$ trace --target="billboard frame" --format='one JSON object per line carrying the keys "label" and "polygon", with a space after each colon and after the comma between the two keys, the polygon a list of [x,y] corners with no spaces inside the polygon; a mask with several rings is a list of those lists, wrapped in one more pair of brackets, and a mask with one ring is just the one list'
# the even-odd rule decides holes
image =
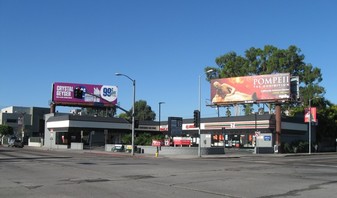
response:
{"label": "billboard frame", "polygon": [[106,108],[106,107],[110,108],[116,106],[117,102],[117,98],[118,88],[117,86],[107,85],[99,85],[78,83],[58,82],[54,82],[52,85],[52,103],[56,105],[65,106],[91,107],[100,108]]}
{"label": "billboard frame", "polygon": [[291,100],[291,84],[290,86],[291,78],[290,73],[278,73],[276,74],[272,74],[249,76],[244,76],[227,78],[211,79],[211,101],[213,106],[225,106],[237,104],[245,104],[268,103],[282,103],[287,102]]}

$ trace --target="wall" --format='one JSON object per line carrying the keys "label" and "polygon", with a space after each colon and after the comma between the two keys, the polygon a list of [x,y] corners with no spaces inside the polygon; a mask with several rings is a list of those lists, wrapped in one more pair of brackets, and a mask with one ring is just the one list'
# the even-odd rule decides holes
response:
{"label": "wall", "polygon": [[[159,151],[159,155],[198,155],[198,147],[161,147],[161,148]],[[201,155],[220,154],[225,154],[224,149],[223,147],[212,147],[210,148],[201,148]],[[151,154],[155,155],[156,151],[157,151],[157,147],[151,146],[137,146],[137,148],[141,148],[144,153],[147,154]]]}
{"label": "wall", "polygon": [[[45,124],[44,135],[44,143],[43,147],[50,148],[50,149],[55,147],[55,136],[51,134],[48,128],[47,129],[47,124]],[[48,113],[50,114],[45,114],[44,117],[45,123],[47,123],[48,119],[53,116],[54,116],[54,113]]]}

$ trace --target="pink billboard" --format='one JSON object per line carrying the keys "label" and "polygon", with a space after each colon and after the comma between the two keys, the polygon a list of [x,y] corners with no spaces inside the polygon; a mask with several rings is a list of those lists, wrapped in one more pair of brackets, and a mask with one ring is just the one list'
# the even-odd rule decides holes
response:
{"label": "pink billboard", "polygon": [[278,74],[263,75],[251,76],[235,77],[229,78],[215,79],[211,80],[211,99],[213,104],[226,104],[241,103],[264,102],[270,102],[284,100],[289,100],[290,96],[290,73],[280,73]]}
{"label": "pink billboard", "polygon": [[52,93],[52,101],[56,104],[67,105],[72,106],[70,105],[87,106],[112,106],[117,104],[117,87],[109,85],[101,85],[83,84],[69,83],[57,82],[53,84]]}

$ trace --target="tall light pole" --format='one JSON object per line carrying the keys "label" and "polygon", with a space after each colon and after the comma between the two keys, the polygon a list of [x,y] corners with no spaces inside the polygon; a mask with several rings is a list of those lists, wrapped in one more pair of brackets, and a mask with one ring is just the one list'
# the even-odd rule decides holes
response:
{"label": "tall light pole", "polygon": [[165,104],[165,102],[161,102],[157,103],[159,104],[159,132],[160,132],[161,118],[161,104]]}
{"label": "tall light pole", "polygon": [[123,76],[127,78],[132,81],[133,85],[133,99],[132,116],[132,132],[131,136],[132,146],[131,155],[134,155],[134,143],[135,127],[135,95],[136,85],[136,81],[128,76],[124,74],[119,73],[115,73],[116,76]]}
{"label": "tall light pole", "polygon": [[309,125],[309,135],[308,133],[309,137],[309,154],[311,154],[311,123],[312,117],[311,106],[311,102],[313,99],[320,98],[318,97],[314,97],[314,98],[310,98],[309,101],[309,123],[308,121]]}
{"label": "tall light pole", "polygon": [[[199,114],[201,118],[201,76],[202,78],[202,76],[211,72],[213,72],[213,69],[209,69],[211,70],[207,70],[206,73],[202,74],[204,75],[199,75]],[[199,123],[198,130],[199,139],[198,150],[198,157],[201,157],[201,123]],[[201,119],[200,120],[199,122],[201,122]]]}

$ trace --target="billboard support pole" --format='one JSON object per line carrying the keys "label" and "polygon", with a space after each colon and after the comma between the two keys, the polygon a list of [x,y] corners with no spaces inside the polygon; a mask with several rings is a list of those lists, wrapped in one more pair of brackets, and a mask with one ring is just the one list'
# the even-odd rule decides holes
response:
{"label": "billboard support pole", "polygon": [[50,102],[50,113],[55,113],[56,105],[56,104],[52,102],[51,104]]}

